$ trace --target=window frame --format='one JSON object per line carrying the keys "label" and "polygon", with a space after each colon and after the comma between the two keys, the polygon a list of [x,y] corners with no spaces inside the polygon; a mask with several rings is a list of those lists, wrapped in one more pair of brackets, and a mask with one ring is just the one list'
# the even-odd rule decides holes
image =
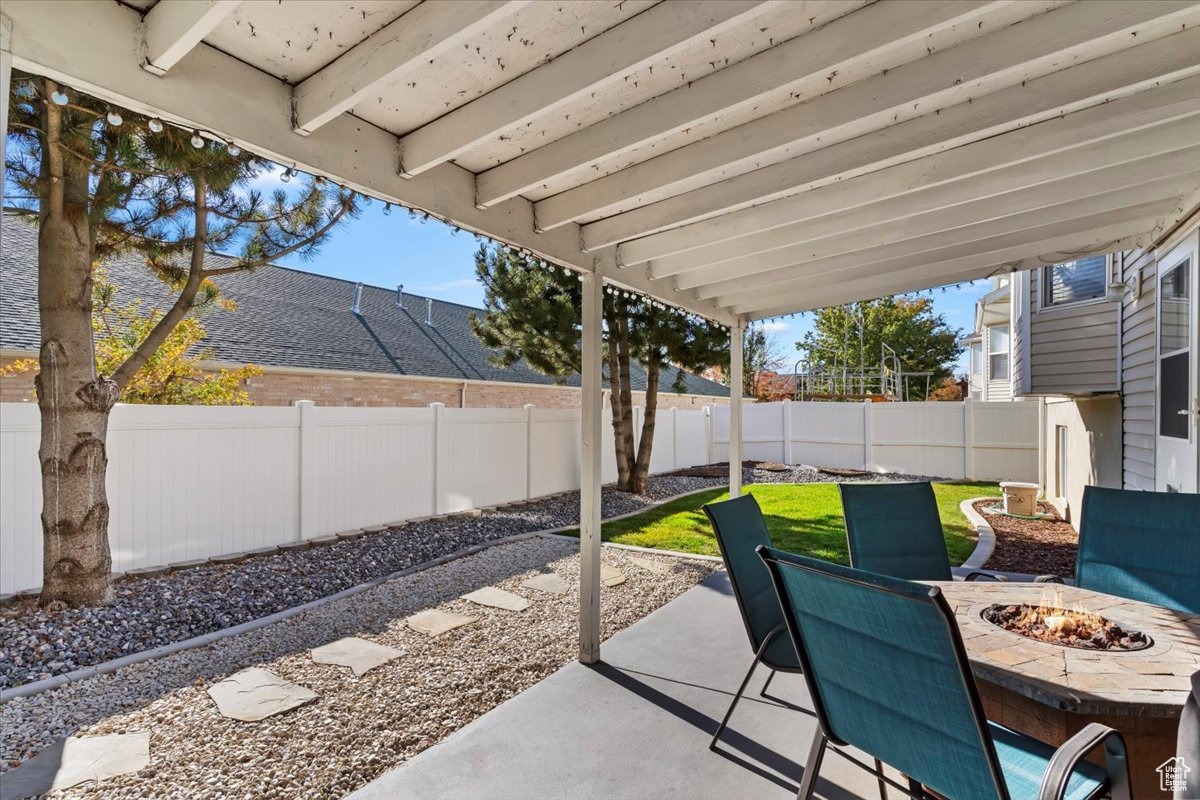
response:
{"label": "window frame", "polygon": [[1114,269],[1115,261],[1113,253],[1104,254],[1105,261],[1104,270],[1105,276],[1103,293],[1096,297],[1057,303],[1047,303],[1049,293],[1046,288],[1048,277],[1055,266],[1072,262],[1070,260],[1039,267],[1037,271],[1038,290],[1037,295],[1037,309],[1039,313],[1047,311],[1051,312],[1062,309],[1075,308],[1092,304],[1097,304],[1111,302],[1109,295],[1109,287],[1114,281]]}
{"label": "window frame", "polygon": [[[996,380],[1012,380],[1012,329],[1010,324],[987,326],[984,344],[985,372],[985,379],[989,381]],[[992,350],[992,331],[1003,328],[1006,332],[1006,349],[1002,351],[998,350]],[[1006,357],[1006,375],[998,376],[993,372],[992,359],[1001,355]]]}

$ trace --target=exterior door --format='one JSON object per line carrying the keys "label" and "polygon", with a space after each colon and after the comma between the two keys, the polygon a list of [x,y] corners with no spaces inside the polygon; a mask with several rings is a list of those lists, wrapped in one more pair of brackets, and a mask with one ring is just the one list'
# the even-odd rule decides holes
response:
{"label": "exterior door", "polygon": [[1197,477],[1200,466],[1198,455],[1198,440],[1200,434],[1200,372],[1198,368],[1198,334],[1200,323],[1198,319],[1197,284],[1200,255],[1197,248],[1198,232],[1194,232],[1159,261],[1157,275],[1157,352],[1158,370],[1157,401],[1156,488],[1160,491],[1197,492]]}

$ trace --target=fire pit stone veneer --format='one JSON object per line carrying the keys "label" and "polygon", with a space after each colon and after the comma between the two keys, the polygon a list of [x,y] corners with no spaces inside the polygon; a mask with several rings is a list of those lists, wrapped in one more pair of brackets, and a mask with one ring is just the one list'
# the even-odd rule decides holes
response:
{"label": "fire pit stone veneer", "polygon": [[938,583],[954,611],[988,718],[1056,746],[1091,722],[1100,722],[1122,731],[1129,749],[1135,797],[1170,797],[1159,791],[1156,767],[1173,755],[1181,710],[1190,692],[1190,675],[1200,669],[1200,616],[1063,585],[1057,607],[1084,610],[1145,634],[1153,643],[1141,650],[1083,649],[1040,641],[998,627],[984,618],[984,611],[994,606],[1036,605],[1043,600],[1044,584],[977,582]]}

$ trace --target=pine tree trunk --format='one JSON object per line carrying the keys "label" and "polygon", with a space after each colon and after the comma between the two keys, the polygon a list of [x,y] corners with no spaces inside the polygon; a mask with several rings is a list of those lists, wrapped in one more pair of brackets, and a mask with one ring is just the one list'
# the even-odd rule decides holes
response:
{"label": "pine tree trunk", "polygon": [[618,351],[615,337],[610,335],[608,345],[608,357],[612,422],[614,438],[617,473],[617,489],[627,490],[631,468],[631,453],[625,448],[626,441],[624,431],[624,405],[622,397]]}
{"label": "pine tree trunk", "polygon": [[644,496],[648,488],[648,477],[656,424],[657,400],[660,366],[655,360],[646,367],[647,381],[645,397],[645,410],[640,442],[636,459],[630,479],[630,491]]}
{"label": "pine tree trunk", "polygon": [[628,316],[618,321],[618,355],[620,382],[621,410],[622,423],[620,432],[623,442],[623,447],[630,462],[630,474],[624,483],[619,483],[617,489],[624,491],[634,491],[632,484],[632,475],[635,469],[632,463],[634,458],[635,450],[633,419],[633,405],[630,374],[630,346],[628,334]]}
{"label": "pine tree trunk", "polygon": [[49,185],[40,203],[38,295],[41,330],[40,371],[35,381],[42,422],[39,455],[42,476],[44,557],[41,606],[103,605],[111,599],[111,557],[108,540],[109,508],[106,495],[106,442],[109,414],[118,397],[115,384],[96,375],[91,320],[92,251],[88,213],[88,168],[82,160],[65,153],[58,143],[62,109],[48,102],[44,110],[47,141],[43,151],[43,176],[49,176]]}

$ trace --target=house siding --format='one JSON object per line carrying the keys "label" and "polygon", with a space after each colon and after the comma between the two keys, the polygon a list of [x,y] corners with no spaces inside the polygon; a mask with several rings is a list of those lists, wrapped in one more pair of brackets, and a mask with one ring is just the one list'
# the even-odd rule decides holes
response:
{"label": "house siding", "polygon": [[[1107,300],[1039,310],[1040,272],[1036,270],[1028,274],[1029,290],[1029,340],[1027,344],[1027,356],[1029,360],[1029,380],[1028,393],[1074,395],[1119,391],[1118,370],[1118,314],[1114,303]],[[1022,343],[1020,358],[1026,358],[1026,346]]]}
{"label": "house siding", "polygon": [[1155,311],[1155,296],[1157,280],[1157,263],[1153,253],[1142,250],[1131,250],[1120,255],[1121,277],[1129,285],[1134,285],[1140,273],[1142,291],[1136,296],[1131,292],[1126,294],[1122,307],[1123,480],[1125,489],[1155,490],[1155,418],[1156,414]]}

